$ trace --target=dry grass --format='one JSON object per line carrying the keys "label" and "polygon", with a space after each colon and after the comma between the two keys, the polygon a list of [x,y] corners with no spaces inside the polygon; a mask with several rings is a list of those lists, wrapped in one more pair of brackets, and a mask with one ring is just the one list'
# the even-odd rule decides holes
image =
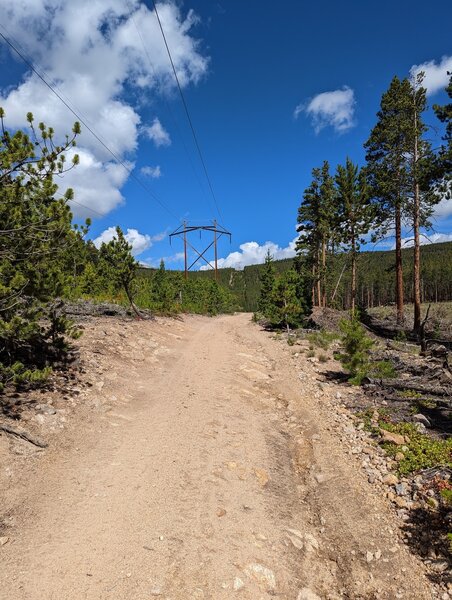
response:
{"label": "dry grass", "polygon": [[[440,302],[431,304],[429,316],[429,330],[437,330],[448,337],[452,336],[452,302]],[[368,309],[369,314],[379,319],[395,319],[396,313],[396,308],[394,304],[391,306],[381,306]],[[405,313],[408,321],[411,322],[413,318],[413,304],[405,304]],[[424,318],[429,305],[427,302],[422,305],[422,318]]]}

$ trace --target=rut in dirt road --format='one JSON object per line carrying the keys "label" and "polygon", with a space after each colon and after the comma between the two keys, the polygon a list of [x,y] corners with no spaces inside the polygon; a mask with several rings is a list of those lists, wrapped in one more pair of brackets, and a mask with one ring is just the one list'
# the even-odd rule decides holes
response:
{"label": "rut in dirt road", "polygon": [[[78,427],[78,446],[48,460],[31,478],[27,497],[22,500],[11,542],[1,549],[0,597],[15,600],[149,600],[155,596],[169,600],[242,598],[252,600],[274,597],[295,600],[354,598],[432,598],[419,563],[398,543],[384,502],[372,496],[368,486],[323,423],[321,409],[312,395],[312,377],[293,368],[288,354],[243,314],[212,319],[190,318],[167,336],[168,346],[160,351],[159,360],[137,362],[116,375],[108,384],[113,400],[107,410],[92,410],[88,427]],[[143,352],[155,355],[155,345],[146,345],[154,323],[133,324]],[[377,550],[382,557],[379,563],[366,563],[367,550]]]}

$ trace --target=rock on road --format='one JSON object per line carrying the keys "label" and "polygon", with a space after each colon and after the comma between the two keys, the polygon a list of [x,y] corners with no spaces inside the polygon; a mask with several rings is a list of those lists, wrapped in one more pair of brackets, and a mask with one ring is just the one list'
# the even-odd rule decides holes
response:
{"label": "rock on road", "polygon": [[[274,597],[291,600],[401,598],[421,600],[433,597],[421,564],[398,540],[395,523],[384,499],[377,496],[328,425],[329,416],[315,395],[315,374],[304,358],[301,375],[290,357],[290,349],[275,342],[244,314],[214,318],[186,317],[184,322],[165,320],[128,324],[127,335],[107,335],[99,342],[111,366],[105,370],[105,385],[93,385],[87,398],[86,415],[73,423],[62,448],[39,453],[21,486],[7,491],[3,505],[14,519],[7,533],[10,541],[0,548],[0,598],[11,600],[148,600],[229,599],[259,600]],[[105,401],[95,400],[100,390]]]}

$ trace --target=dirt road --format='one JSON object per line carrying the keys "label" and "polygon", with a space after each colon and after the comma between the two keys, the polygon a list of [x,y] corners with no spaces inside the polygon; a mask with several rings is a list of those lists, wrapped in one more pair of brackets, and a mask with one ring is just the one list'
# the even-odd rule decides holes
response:
{"label": "dirt road", "polygon": [[96,349],[109,364],[86,396],[86,412],[61,434],[62,445],[23,459],[25,472],[3,492],[3,510],[11,517],[6,534],[10,541],[0,548],[0,598],[8,600],[149,600],[155,596],[170,600],[206,599],[219,600],[235,598],[258,600],[273,597],[290,600],[396,598],[421,599],[434,597],[421,565],[399,541],[396,523],[384,499],[378,496],[343,448],[329,424],[329,416],[314,392],[318,389],[317,376],[306,359],[293,360],[288,346],[283,347],[252,323],[248,314],[210,318],[190,317],[183,321],[129,323],[126,329],[114,335],[107,331],[96,340]]}

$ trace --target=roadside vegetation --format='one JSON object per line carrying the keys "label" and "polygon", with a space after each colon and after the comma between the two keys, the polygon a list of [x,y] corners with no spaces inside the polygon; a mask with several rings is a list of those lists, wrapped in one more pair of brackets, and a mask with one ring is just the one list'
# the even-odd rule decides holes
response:
{"label": "roadside vegetation", "polygon": [[91,221],[81,225],[73,224],[69,203],[75,198],[72,189],[60,192],[54,179],[77,167],[79,160],[75,146],[81,125],[75,123],[71,133],[65,137],[63,143],[57,143],[55,131],[43,123],[35,124],[32,113],[28,114],[28,132],[9,130],[4,112],[0,109],[0,368],[0,392],[6,388],[36,387],[45,384],[56,364],[60,369],[68,359],[70,340],[78,337],[82,332],[65,314],[65,301],[89,300],[115,302],[127,305],[136,317],[141,317],[140,308],[148,309],[154,313],[173,314],[187,311],[213,315],[239,308],[231,292],[209,279],[184,280],[177,274],[167,274],[163,262],[158,270],[143,275],[120,228],[116,229],[116,238],[97,249],[87,238]]}

